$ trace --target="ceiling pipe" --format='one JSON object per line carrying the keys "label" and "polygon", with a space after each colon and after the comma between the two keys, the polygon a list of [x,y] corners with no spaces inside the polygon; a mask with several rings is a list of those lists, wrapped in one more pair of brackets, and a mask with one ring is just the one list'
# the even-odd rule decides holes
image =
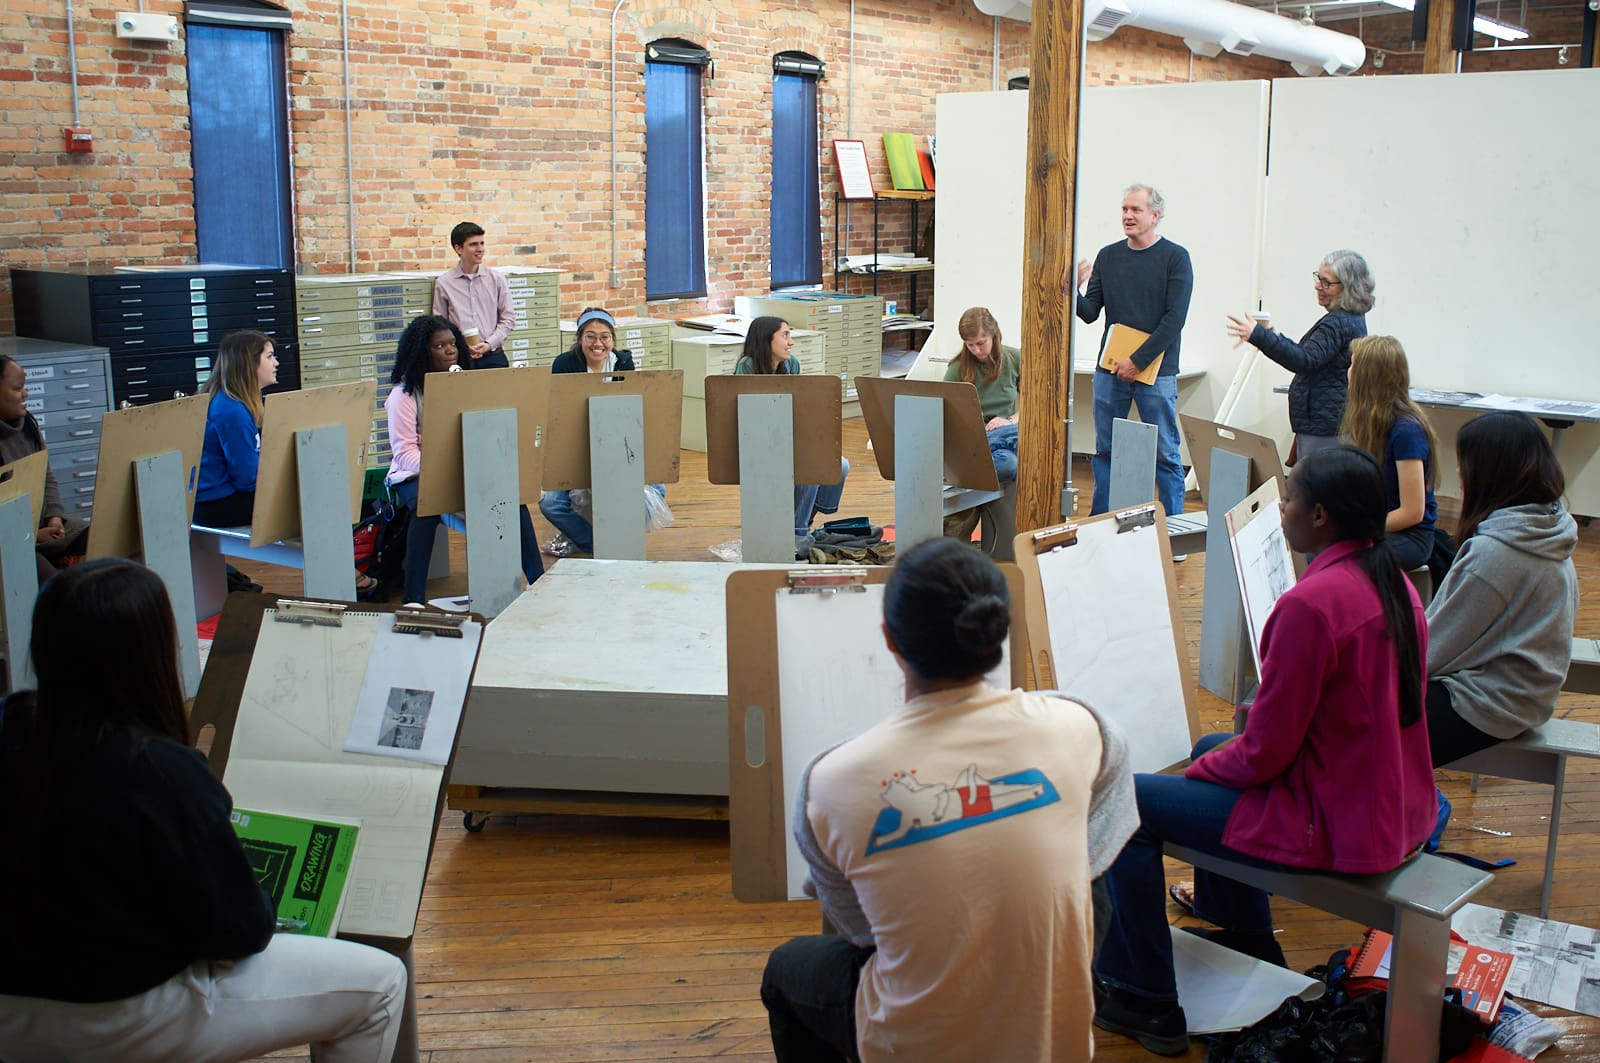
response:
{"label": "ceiling pipe", "polygon": [[[1224,51],[1237,56],[1263,56],[1287,62],[1302,76],[1351,74],[1363,65],[1367,52],[1359,38],[1224,0],[1085,0],[1085,34],[1087,41],[1102,41],[1125,25],[1182,38],[1193,54],[1213,57]],[[973,0],[979,10],[988,15],[1031,21],[1032,0]]]}

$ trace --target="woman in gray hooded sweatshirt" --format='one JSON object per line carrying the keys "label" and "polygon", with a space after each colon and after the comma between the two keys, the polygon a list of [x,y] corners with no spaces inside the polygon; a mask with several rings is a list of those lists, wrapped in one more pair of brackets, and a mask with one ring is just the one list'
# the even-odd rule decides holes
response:
{"label": "woman in gray hooded sweatshirt", "polygon": [[1545,435],[1530,416],[1513,412],[1495,412],[1464,425],[1457,438],[1458,467],[1463,489],[1459,554],[1429,607],[1427,713],[1432,762],[1439,767],[1537,727],[1550,718],[1568,669],[1578,601],[1577,578],[1571,558],[1577,539],[1577,525],[1562,503],[1565,478]]}

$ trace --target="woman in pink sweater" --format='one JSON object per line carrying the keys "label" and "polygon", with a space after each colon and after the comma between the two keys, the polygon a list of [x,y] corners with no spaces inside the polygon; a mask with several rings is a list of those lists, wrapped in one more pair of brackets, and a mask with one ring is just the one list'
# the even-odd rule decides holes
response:
{"label": "woman in pink sweater", "polygon": [[[1136,775],[1141,825],[1107,874],[1115,912],[1096,962],[1096,1025],[1134,1038],[1152,1052],[1173,1056],[1188,1051],[1186,1022],[1176,988],[1165,903],[1162,845],[1166,842],[1270,865],[1358,874],[1392,871],[1418,850],[1434,826],[1437,808],[1424,713],[1426,627],[1423,610],[1385,540],[1387,493],[1377,459],[1357,447],[1340,446],[1313,454],[1295,466],[1283,511],[1283,528],[1291,548],[1316,555],[1300,582],[1277,601],[1263,631],[1261,684],[1242,735],[1209,737],[1197,745],[1185,776]],[[1284,962],[1275,942],[1267,893],[1216,875],[1196,872],[1195,913],[1223,928],[1205,936],[1259,958]]]}

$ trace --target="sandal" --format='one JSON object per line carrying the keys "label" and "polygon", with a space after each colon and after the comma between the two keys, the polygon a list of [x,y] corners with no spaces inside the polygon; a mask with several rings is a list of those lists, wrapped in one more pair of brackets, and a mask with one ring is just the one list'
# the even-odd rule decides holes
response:
{"label": "sandal", "polygon": [[1194,884],[1192,880],[1184,880],[1171,885],[1168,890],[1169,896],[1174,904],[1190,916],[1199,918],[1195,910],[1194,893]]}
{"label": "sandal", "polygon": [[369,593],[377,589],[379,585],[378,579],[359,571],[356,572],[355,587],[357,594],[362,594]]}

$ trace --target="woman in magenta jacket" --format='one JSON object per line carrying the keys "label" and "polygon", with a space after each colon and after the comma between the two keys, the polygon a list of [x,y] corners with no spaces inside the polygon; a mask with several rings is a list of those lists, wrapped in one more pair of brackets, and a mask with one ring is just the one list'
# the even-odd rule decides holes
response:
{"label": "woman in magenta jacket", "polygon": [[[1135,1038],[1152,1052],[1173,1056],[1188,1050],[1185,1016],[1177,995],[1165,901],[1162,844],[1168,842],[1268,865],[1361,874],[1391,871],[1418,850],[1434,826],[1437,808],[1424,711],[1426,627],[1423,609],[1385,541],[1386,489],[1377,459],[1355,446],[1338,446],[1301,459],[1289,482],[1282,523],[1291,548],[1316,555],[1299,583],[1278,599],[1262,634],[1261,684],[1242,735],[1212,735],[1198,744],[1184,776],[1136,775],[1141,825],[1107,875],[1115,911],[1096,963],[1097,1025]],[[1266,892],[1197,870],[1195,914],[1224,928],[1202,933],[1220,943],[1281,964]]]}

